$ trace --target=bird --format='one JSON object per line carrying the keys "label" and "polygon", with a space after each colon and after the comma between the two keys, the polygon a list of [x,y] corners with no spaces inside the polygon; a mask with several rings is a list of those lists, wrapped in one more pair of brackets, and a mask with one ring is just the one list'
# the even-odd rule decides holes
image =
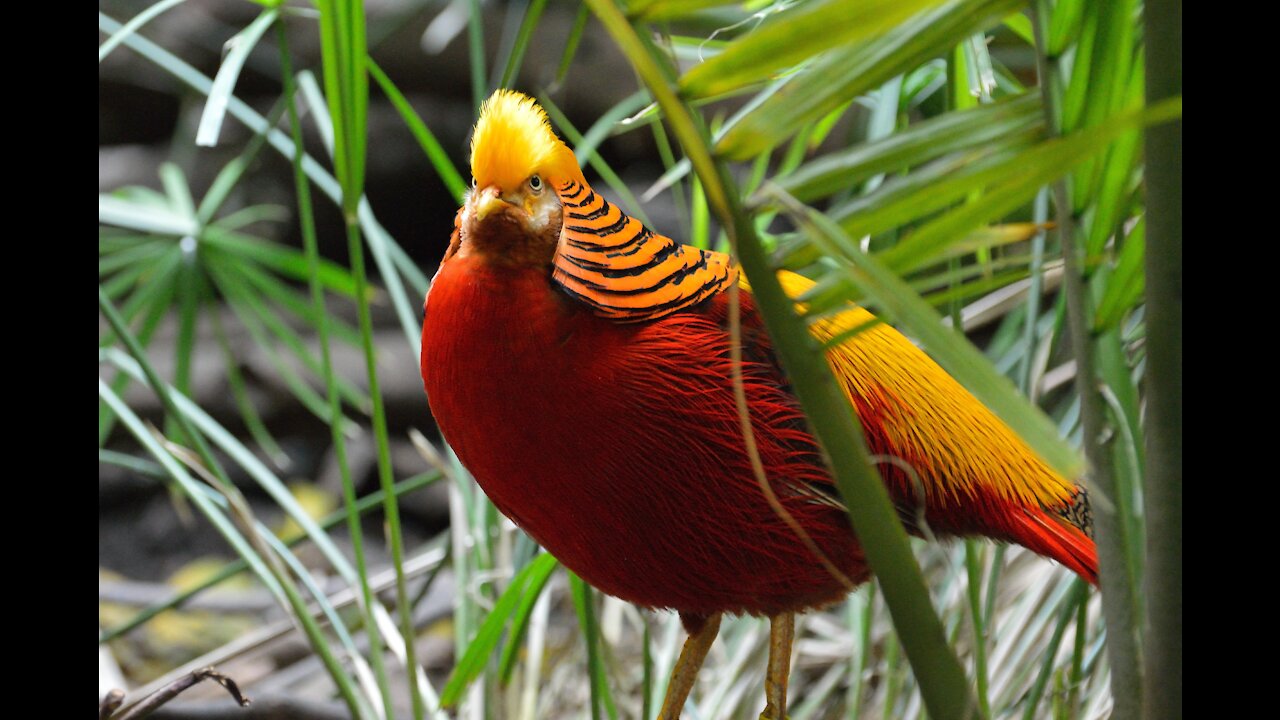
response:
{"label": "bird", "polygon": [[[647,227],[596,192],[536,101],[514,90],[498,90],[483,103],[470,141],[472,188],[455,216],[450,242],[425,299],[420,365],[429,406],[442,435],[497,508],[578,576],[603,592],[645,608],[675,610],[688,634],[657,717],[677,719],[725,614],[767,616],[772,626],[763,718],[785,718],[787,678],[795,614],[837,602],[872,574],[799,401],[778,361],[748,284],[730,255],[682,244]],[[864,328],[826,353],[829,366],[858,419],[898,513],[909,532],[932,537],[985,537],[1026,547],[1097,583],[1097,563],[1087,491],[1051,469],[1006,425],[904,335],[852,303],[835,316],[812,326],[819,341]],[[778,280],[793,299],[814,284],[800,274],[779,270]],[[745,397],[755,453],[748,451],[735,393],[735,376]]]}

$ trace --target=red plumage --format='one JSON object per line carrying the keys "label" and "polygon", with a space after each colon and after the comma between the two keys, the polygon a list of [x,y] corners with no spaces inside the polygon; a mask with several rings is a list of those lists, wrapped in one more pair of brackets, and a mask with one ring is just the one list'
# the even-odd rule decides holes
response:
{"label": "red plumage", "polygon": [[[836,601],[870,575],[864,556],[800,407],[778,363],[748,287],[740,287],[741,377],[761,474],[753,468],[735,395],[729,314],[738,271],[729,256],[679,244],[646,228],[594,193],[534,102],[520,94],[501,90],[485,104],[473,137],[472,168],[477,184],[456,220],[452,243],[430,289],[424,320],[421,369],[430,405],[443,435],[494,503],[569,568],[602,591],[643,606],[678,610],[691,633],[670,680],[660,717],[677,718],[724,612],[769,615],[772,627],[766,716],[783,717],[793,612]],[[924,536],[978,535],[1014,542],[1058,560],[1096,584],[1097,568],[1086,492],[1048,467],[1003,423],[907,339],[851,304],[843,312],[809,324],[816,341],[826,341],[856,327],[864,330],[826,354],[835,378],[856,411],[891,497],[908,529]],[[795,298],[812,283],[783,271],[778,278]]]}
{"label": "red plumage", "polygon": [[[643,324],[618,324],[599,317],[554,288],[545,269],[495,264],[471,255],[449,259],[436,276],[425,316],[422,371],[430,404],[443,434],[497,506],[565,564],[601,590],[643,606],[669,608],[700,617],[722,611],[768,614],[808,608],[840,599],[848,590],[813,554],[767,502],[751,469],[733,396],[725,293],[695,309]],[[750,293],[743,292],[744,384],[760,458],[780,502],[844,574],[857,583],[869,574],[844,511],[796,488],[829,489],[832,484],[800,409],[775,361]],[[963,510],[926,510],[928,528],[936,534],[982,534],[1023,544],[1096,581],[1096,560],[1090,539],[1043,512],[991,499]],[[880,431],[874,406],[858,407],[873,453],[901,455]],[[910,478],[899,465],[885,465],[881,467],[897,498],[910,497]],[[902,503],[908,521],[914,509]]]}
{"label": "red plumage", "polygon": [[[835,601],[848,592],[814,557],[767,503],[752,474],[732,394],[725,295],[697,311],[672,315],[652,323],[621,325],[595,316],[552,287],[546,271],[494,265],[472,256],[448,261],[435,279],[425,318],[422,366],[428,397],[443,434],[501,511],[526,530],[564,564],[603,591],[643,606],[673,608],[694,616],[723,611],[773,614]],[[844,511],[793,492],[783,483],[826,483],[828,478],[799,408],[771,360],[767,340],[748,294],[743,293],[743,333],[756,340],[743,369],[759,454],[783,504],[826,553],[856,583],[868,575]]]}

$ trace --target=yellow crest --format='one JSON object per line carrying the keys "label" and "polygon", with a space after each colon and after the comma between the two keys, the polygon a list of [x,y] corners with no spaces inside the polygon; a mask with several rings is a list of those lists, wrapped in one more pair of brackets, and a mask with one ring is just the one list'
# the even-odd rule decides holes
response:
{"label": "yellow crest", "polygon": [[554,188],[574,180],[582,182],[583,176],[573,153],[554,133],[543,109],[531,98],[517,91],[497,90],[483,105],[473,133],[471,147],[471,166],[473,176],[480,188],[496,185],[504,191],[513,190],[537,173]]}

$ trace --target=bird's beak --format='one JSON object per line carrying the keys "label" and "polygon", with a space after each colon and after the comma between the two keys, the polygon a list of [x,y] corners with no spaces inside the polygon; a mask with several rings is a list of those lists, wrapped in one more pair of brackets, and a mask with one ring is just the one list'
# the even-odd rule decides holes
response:
{"label": "bird's beak", "polygon": [[480,193],[475,202],[474,209],[474,213],[477,220],[482,221],[487,217],[492,214],[499,211],[508,204],[501,197],[500,189],[496,186],[489,186],[480,191]]}

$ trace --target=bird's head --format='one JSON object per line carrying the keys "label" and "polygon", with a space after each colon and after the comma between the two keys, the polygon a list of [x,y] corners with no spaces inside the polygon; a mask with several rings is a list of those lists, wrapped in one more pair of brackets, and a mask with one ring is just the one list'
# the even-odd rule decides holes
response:
{"label": "bird's head", "polygon": [[462,219],[462,252],[481,252],[490,259],[509,264],[543,264],[551,261],[561,228],[561,204],[556,191],[572,181],[583,182],[583,176],[573,153],[553,132],[544,111],[532,98],[511,90],[497,90],[483,105],[473,133],[471,145],[471,164],[474,186],[465,203]]}

